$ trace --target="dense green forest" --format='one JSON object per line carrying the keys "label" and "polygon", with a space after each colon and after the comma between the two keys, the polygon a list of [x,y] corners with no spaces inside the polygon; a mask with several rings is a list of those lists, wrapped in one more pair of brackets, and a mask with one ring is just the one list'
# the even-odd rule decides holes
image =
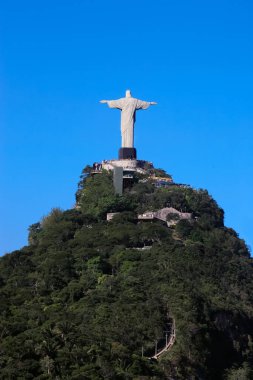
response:
{"label": "dense green forest", "polygon": [[[133,184],[120,196],[114,194],[112,175],[106,172],[92,176],[88,166],[83,171],[76,195],[78,207],[65,211],[55,208],[39,222],[29,226],[29,245],[0,258],[0,378],[9,380],[34,379],[69,379],[73,380],[126,379],[178,379],[242,380],[253,379],[253,273],[252,260],[245,244],[233,230],[224,226],[223,211],[206,191],[173,184],[165,188],[157,188],[142,175],[136,175]],[[192,221],[180,220],[171,228],[159,220],[147,221],[138,221],[137,215],[148,210],[156,210],[169,206],[192,214]],[[172,320],[176,324],[176,339],[171,349],[163,354],[158,360],[150,359],[155,353],[155,345],[162,345]],[[110,222],[105,221],[107,212],[118,212]],[[157,172],[164,176],[163,170]]]}

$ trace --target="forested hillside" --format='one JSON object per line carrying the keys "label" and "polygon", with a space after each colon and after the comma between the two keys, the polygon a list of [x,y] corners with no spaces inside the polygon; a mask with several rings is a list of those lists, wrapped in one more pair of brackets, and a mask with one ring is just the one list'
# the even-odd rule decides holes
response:
{"label": "forested hillside", "polygon": [[[136,175],[132,186],[126,189],[123,196],[115,195],[111,174],[106,172],[92,176],[87,166],[82,175],[77,192],[77,208],[65,211],[52,209],[51,214],[29,227],[29,245],[0,259],[0,337],[0,379],[69,379],[73,380],[126,379],[176,379],[245,380],[253,378],[253,277],[252,260],[245,244],[232,229],[225,227],[223,221],[223,211],[205,190],[195,190],[189,187],[173,185],[163,188],[157,188],[143,175]],[[148,211],[153,211],[169,206],[192,215],[192,220],[180,220],[172,227],[158,220],[138,221],[138,214]],[[172,347],[157,360],[149,359],[155,354],[155,346],[162,347],[165,335],[170,333],[170,324],[174,321],[176,329],[176,340]],[[107,212],[118,212],[110,222],[106,221]]]}

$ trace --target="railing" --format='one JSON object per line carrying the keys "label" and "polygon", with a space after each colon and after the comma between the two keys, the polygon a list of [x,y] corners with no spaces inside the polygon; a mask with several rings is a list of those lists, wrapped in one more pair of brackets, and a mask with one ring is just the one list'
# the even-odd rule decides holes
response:
{"label": "railing", "polygon": [[173,345],[176,339],[176,332],[175,325],[175,321],[174,318],[171,327],[171,332],[169,338],[169,339],[166,331],[166,342],[164,347],[158,351],[157,348],[157,342],[156,344],[155,351],[155,355],[149,358],[152,359],[158,360],[161,355],[165,352],[169,351]]}

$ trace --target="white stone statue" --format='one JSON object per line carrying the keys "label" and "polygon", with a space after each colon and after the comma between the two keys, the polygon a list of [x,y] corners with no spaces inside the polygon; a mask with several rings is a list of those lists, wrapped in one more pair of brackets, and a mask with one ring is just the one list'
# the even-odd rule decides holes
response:
{"label": "white stone statue", "polygon": [[151,105],[156,105],[156,102],[148,102],[136,99],[131,96],[130,90],[126,90],[126,98],[121,98],[117,100],[101,100],[100,103],[107,103],[110,108],[116,108],[121,110],[121,127],[122,147],[134,148],[134,128],[135,116],[136,110],[143,109],[147,109]]}

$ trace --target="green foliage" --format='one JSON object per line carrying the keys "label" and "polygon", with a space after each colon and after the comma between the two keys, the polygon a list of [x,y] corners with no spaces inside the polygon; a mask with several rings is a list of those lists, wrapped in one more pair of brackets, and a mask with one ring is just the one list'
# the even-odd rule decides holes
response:
{"label": "green foliage", "polygon": [[169,178],[173,178],[172,177],[170,174],[166,173],[166,171],[162,169],[158,168],[160,169],[153,168],[155,169],[151,169],[150,171],[152,174],[153,175],[157,177]]}
{"label": "green foliage", "polygon": [[113,185],[112,176],[104,172],[104,173],[90,177],[86,178],[85,185],[81,191],[79,188],[79,205],[83,213],[88,216],[92,217],[98,220],[105,218],[107,212],[114,212],[127,210],[131,210],[131,205],[127,198],[115,194]]}
{"label": "green foliage", "polygon": [[[91,177],[90,169],[86,167],[79,185],[78,196],[79,209],[65,211],[54,209],[38,223],[32,225],[29,229],[29,246],[0,258],[0,378],[7,379],[149,379],[208,379],[227,380],[252,378],[253,316],[253,265],[246,246],[234,231],[223,226],[223,212],[206,191],[182,187],[174,185],[166,189],[157,189],[149,183],[137,182],[121,197],[114,194],[111,175],[105,172]],[[197,218],[190,221],[180,220],[172,230],[159,221],[139,222],[136,216],[139,212],[158,209],[169,206],[192,213]],[[176,342],[170,351],[164,354],[158,362],[147,359],[154,354],[156,340],[162,345],[164,333],[173,318],[176,325]],[[120,212],[109,222],[105,221],[106,212]]]}
{"label": "green foliage", "polygon": [[226,370],[225,379],[228,380],[252,380],[253,378],[253,371],[250,367],[248,363],[243,363],[243,366],[239,368],[233,368],[227,371]]}
{"label": "green foliage", "polygon": [[175,229],[178,236],[183,239],[188,238],[191,233],[193,229],[193,224],[187,220],[180,220],[176,225]]}

